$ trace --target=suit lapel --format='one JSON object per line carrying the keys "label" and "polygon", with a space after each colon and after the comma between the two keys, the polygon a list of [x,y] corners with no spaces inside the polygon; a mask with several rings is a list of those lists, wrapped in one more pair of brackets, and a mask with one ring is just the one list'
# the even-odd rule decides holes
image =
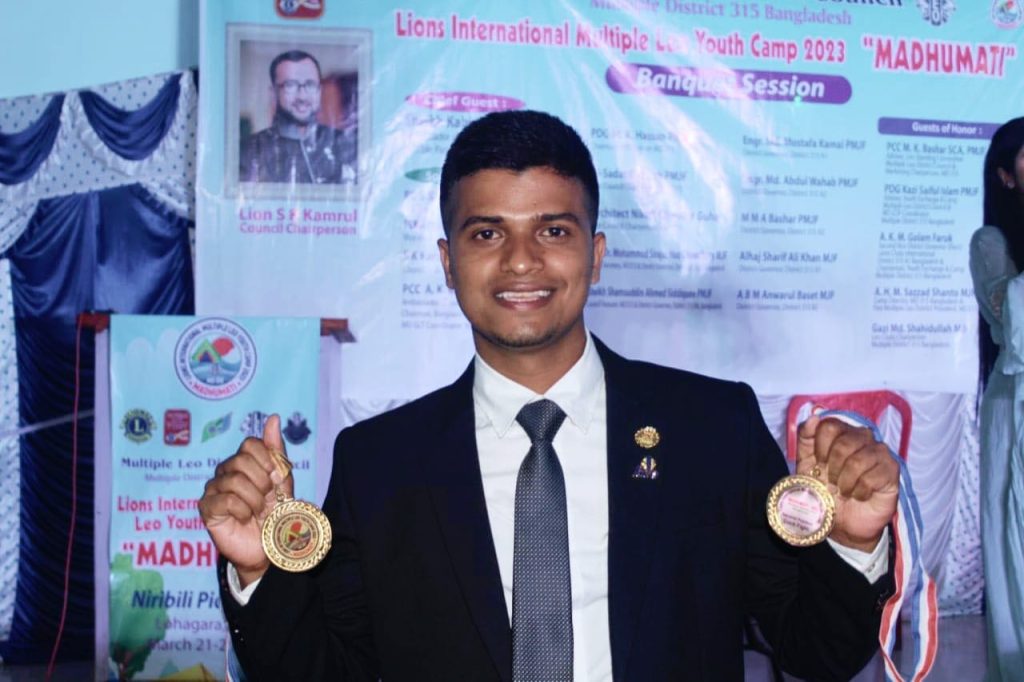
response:
{"label": "suit lapel", "polygon": [[645,600],[652,559],[655,552],[655,531],[658,524],[661,481],[633,478],[633,473],[643,457],[650,454],[658,458],[659,448],[645,450],[636,443],[634,433],[643,426],[652,426],[664,435],[668,425],[661,423],[660,412],[647,407],[639,393],[631,388],[626,361],[596,341],[604,365],[606,386],[609,510],[608,596],[609,600],[609,620],[614,680],[624,680],[638,627],[640,614]]}
{"label": "suit lapel", "polygon": [[500,677],[507,682],[511,677],[511,634],[494,545],[489,523],[476,444],[474,414],[472,398],[473,370],[471,366],[451,388],[451,399],[440,412],[444,425],[439,432],[440,438],[433,448],[433,455],[425,459],[424,480],[430,481],[430,493],[449,556],[468,607]]}

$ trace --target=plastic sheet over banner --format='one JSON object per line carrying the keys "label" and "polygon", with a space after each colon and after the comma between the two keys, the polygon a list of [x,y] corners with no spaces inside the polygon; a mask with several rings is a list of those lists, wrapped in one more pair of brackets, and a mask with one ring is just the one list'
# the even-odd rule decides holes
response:
{"label": "plastic sheet over banner", "polygon": [[[1022,85],[1019,37],[1024,11],[1012,3],[731,2],[663,0],[536,0],[513,3],[336,1],[312,3],[225,1],[204,4],[197,243],[197,309],[202,313],[345,316],[358,340],[344,358],[345,396],[369,402],[415,396],[455,377],[472,352],[470,333],[443,278],[434,243],[442,234],[437,203],[439,170],[447,147],[462,127],[485,112],[524,108],[551,111],[577,128],[593,152],[603,192],[598,227],[608,236],[608,255],[587,307],[588,326],[625,354],[750,383],[762,394],[855,390],[870,387],[961,393],[973,390],[976,374],[976,311],[967,266],[967,243],[981,216],[981,167],[989,136],[999,122],[1017,114]],[[290,50],[304,50],[319,62],[321,83],[271,84],[271,60]],[[313,111],[318,129],[300,145],[292,123]]]}

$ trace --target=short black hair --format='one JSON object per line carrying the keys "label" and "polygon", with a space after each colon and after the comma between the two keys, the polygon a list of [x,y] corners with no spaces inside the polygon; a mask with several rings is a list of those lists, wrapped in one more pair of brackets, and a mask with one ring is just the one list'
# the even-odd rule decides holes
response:
{"label": "short black hair", "polygon": [[457,136],[448,150],[441,174],[440,187],[440,210],[445,233],[449,234],[450,202],[454,185],[461,179],[482,170],[499,169],[519,172],[538,167],[547,168],[564,177],[579,179],[585,191],[585,201],[592,229],[596,230],[599,202],[599,191],[596,171],[589,150],[575,130],[555,116],[538,111],[519,110],[490,113],[468,124]]}
{"label": "short black hair", "polygon": [[277,66],[283,61],[298,62],[308,59],[312,61],[316,67],[319,76],[322,76],[320,65],[317,59],[307,52],[300,50],[290,50],[277,55],[271,62],[269,68],[269,75],[272,84],[276,85],[275,79]]}

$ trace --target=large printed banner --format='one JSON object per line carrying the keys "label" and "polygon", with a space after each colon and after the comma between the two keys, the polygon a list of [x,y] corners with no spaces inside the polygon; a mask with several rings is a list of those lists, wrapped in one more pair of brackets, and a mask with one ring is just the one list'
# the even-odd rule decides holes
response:
{"label": "large printed banner", "polygon": [[438,265],[435,242],[441,235],[437,180],[444,152],[461,127],[486,112],[530,107],[551,112],[576,126],[594,153],[602,191],[599,226],[610,246],[603,274],[588,303],[587,324],[615,348],[632,356],[749,382],[763,395],[886,387],[969,393],[976,380],[976,312],[967,265],[967,242],[981,219],[981,167],[988,140],[998,122],[1023,113],[1022,4],[1003,0],[813,0],[730,2],[669,0],[533,0],[511,3],[441,0],[389,4],[378,0],[225,0],[203,4],[197,252],[197,309],[206,314],[299,314],[347,318],[358,341],[343,358],[347,397],[368,400],[415,396],[455,377],[471,355],[471,337]]}
{"label": "large printed banner", "polygon": [[109,679],[209,679],[224,677],[227,633],[222,615],[215,568],[217,555],[197,511],[197,501],[218,462],[235,451],[243,437],[261,434],[266,417],[275,412],[283,416],[283,433],[296,473],[296,498],[313,499],[319,351],[319,320],[154,316],[112,316],[110,349],[112,460],[110,532]]}

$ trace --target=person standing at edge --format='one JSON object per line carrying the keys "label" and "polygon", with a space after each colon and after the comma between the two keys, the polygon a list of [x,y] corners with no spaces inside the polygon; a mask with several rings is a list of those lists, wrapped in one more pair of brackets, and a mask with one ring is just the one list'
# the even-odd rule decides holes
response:
{"label": "person standing at edge", "polygon": [[[984,339],[981,355],[984,390],[979,409],[981,530],[985,591],[985,610],[988,656],[986,680],[992,682],[1024,680],[1024,498],[1024,445],[1019,434],[1022,416],[1019,395],[1022,377],[1020,320],[1024,310],[1021,270],[1024,265],[1024,116],[1007,122],[994,133],[984,161],[983,226],[975,231],[970,242],[969,264],[980,315],[987,324],[987,345]],[[996,345],[997,357],[985,368],[986,346]]]}
{"label": "person standing at edge", "polygon": [[297,575],[270,567],[259,540],[260,524],[272,505],[274,484],[280,483],[267,448],[283,449],[277,418],[270,419],[263,439],[249,439],[215,471],[200,502],[201,514],[222,557],[219,567],[224,608],[237,654],[251,680],[348,680],[742,680],[744,620],[755,617],[788,671],[811,680],[847,679],[876,651],[881,608],[891,592],[888,528],[897,504],[899,467],[866,430],[813,416],[800,429],[798,470],[820,466],[837,492],[837,522],[827,543],[800,550],[785,545],[769,531],[764,513],[767,490],[788,471],[748,386],[622,358],[586,330],[583,313],[590,285],[599,280],[606,239],[596,228],[599,200],[596,173],[588,150],[574,130],[548,113],[517,111],[490,114],[468,125],[453,142],[442,169],[440,204],[445,236],[438,244],[446,279],[471,325],[476,356],[456,383],[343,431],[336,440],[333,474],[324,508],[336,541],[322,565]]}

